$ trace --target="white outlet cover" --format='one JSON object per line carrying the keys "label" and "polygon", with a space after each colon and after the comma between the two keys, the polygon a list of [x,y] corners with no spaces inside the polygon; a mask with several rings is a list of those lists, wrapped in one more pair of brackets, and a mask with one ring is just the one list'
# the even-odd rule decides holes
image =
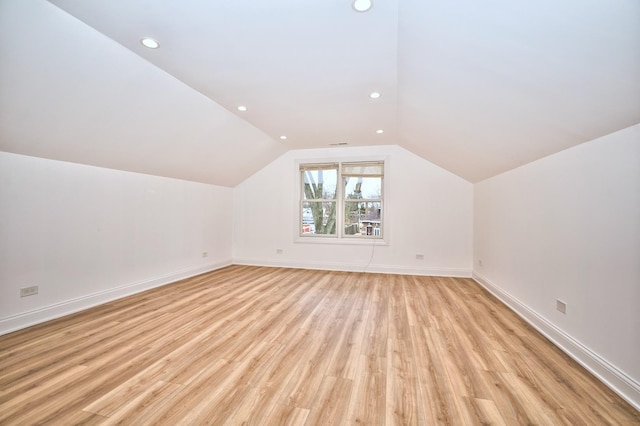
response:
{"label": "white outlet cover", "polygon": [[562,301],[558,300],[556,300],[556,309],[560,312],[564,314],[566,314],[566,303]]}

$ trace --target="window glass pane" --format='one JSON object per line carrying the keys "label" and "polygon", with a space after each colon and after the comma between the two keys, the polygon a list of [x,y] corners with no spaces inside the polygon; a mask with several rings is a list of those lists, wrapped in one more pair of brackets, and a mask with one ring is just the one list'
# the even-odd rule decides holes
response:
{"label": "window glass pane", "polygon": [[346,200],[344,204],[344,228],[345,235],[361,235],[377,237],[381,236],[382,202],[367,202]]}
{"label": "window glass pane", "polygon": [[336,199],[337,177],[337,169],[312,169],[310,170],[301,170],[303,177],[303,189],[304,199]]}
{"label": "window glass pane", "polygon": [[382,177],[344,177],[345,183],[345,190],[344,194],[346,199],[381,199],[382,197],[381,191],[382,187]]}
{"label": "window glass pane", "polygon": [[302,203],[302,224],[301,235],[336,235],[336,201],[327,201],[323,202],[319,201],[306,201]]}

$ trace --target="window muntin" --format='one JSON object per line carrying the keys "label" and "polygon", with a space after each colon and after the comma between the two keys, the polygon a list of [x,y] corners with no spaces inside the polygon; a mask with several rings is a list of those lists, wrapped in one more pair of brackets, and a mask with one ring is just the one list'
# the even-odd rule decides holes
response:
{"label": "window muntin", "polygon": [[[382,238],[383,222],[383,191],[384,161],[373,162],[353,162],[322,164],[300,164],[301,187],[300,208],[300,235],[306,237],[320,236],[342,238]],[[336,185],[339,180],[342,185]]]}

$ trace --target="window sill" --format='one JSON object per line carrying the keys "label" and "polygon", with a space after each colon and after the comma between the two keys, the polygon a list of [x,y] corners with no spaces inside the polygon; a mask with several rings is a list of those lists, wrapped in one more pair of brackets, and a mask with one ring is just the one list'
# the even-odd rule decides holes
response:
{"label": "window sill", "polygon": [[356,245],[373,246],[371,245],[380,246],[388,246],[389,242],[384,238],[348,238],[326,237],[314,236],[316,237],[305,237],[299,236],[293,239],[295,244],[318,244],[341,245]]}

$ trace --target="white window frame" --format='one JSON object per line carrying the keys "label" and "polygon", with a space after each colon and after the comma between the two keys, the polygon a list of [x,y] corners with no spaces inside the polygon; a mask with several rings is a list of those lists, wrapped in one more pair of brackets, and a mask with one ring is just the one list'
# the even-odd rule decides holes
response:
{"label": "white window frame", "polygon": [[[373,243],[377,245],[388,245],[389,239],[389,231],[388,226],[389,218],[388,181],[389,157],[371,157],[328,159],[299,159],[295,161],[296,184],[295,199],[295,221],[294,242],[299,243],[342,244],[369,245]],[[344,228],[344,207],[345,203],[344,184],[344,178],[342,174],[342,164],[353,163],[371,163],[380,162],[383,166],[381,199],[362,199],[363,202],[369,201],[374,202],[380,201],[382,205],[380,235],[367,236],[363,235],[346,235]],[[318,234],[312,235],[302,234],[302,221],[304,196],[303,179],[300,167],[330,165],[338,164],[338,173],[336,187],[336,235],[324,235]]]}

